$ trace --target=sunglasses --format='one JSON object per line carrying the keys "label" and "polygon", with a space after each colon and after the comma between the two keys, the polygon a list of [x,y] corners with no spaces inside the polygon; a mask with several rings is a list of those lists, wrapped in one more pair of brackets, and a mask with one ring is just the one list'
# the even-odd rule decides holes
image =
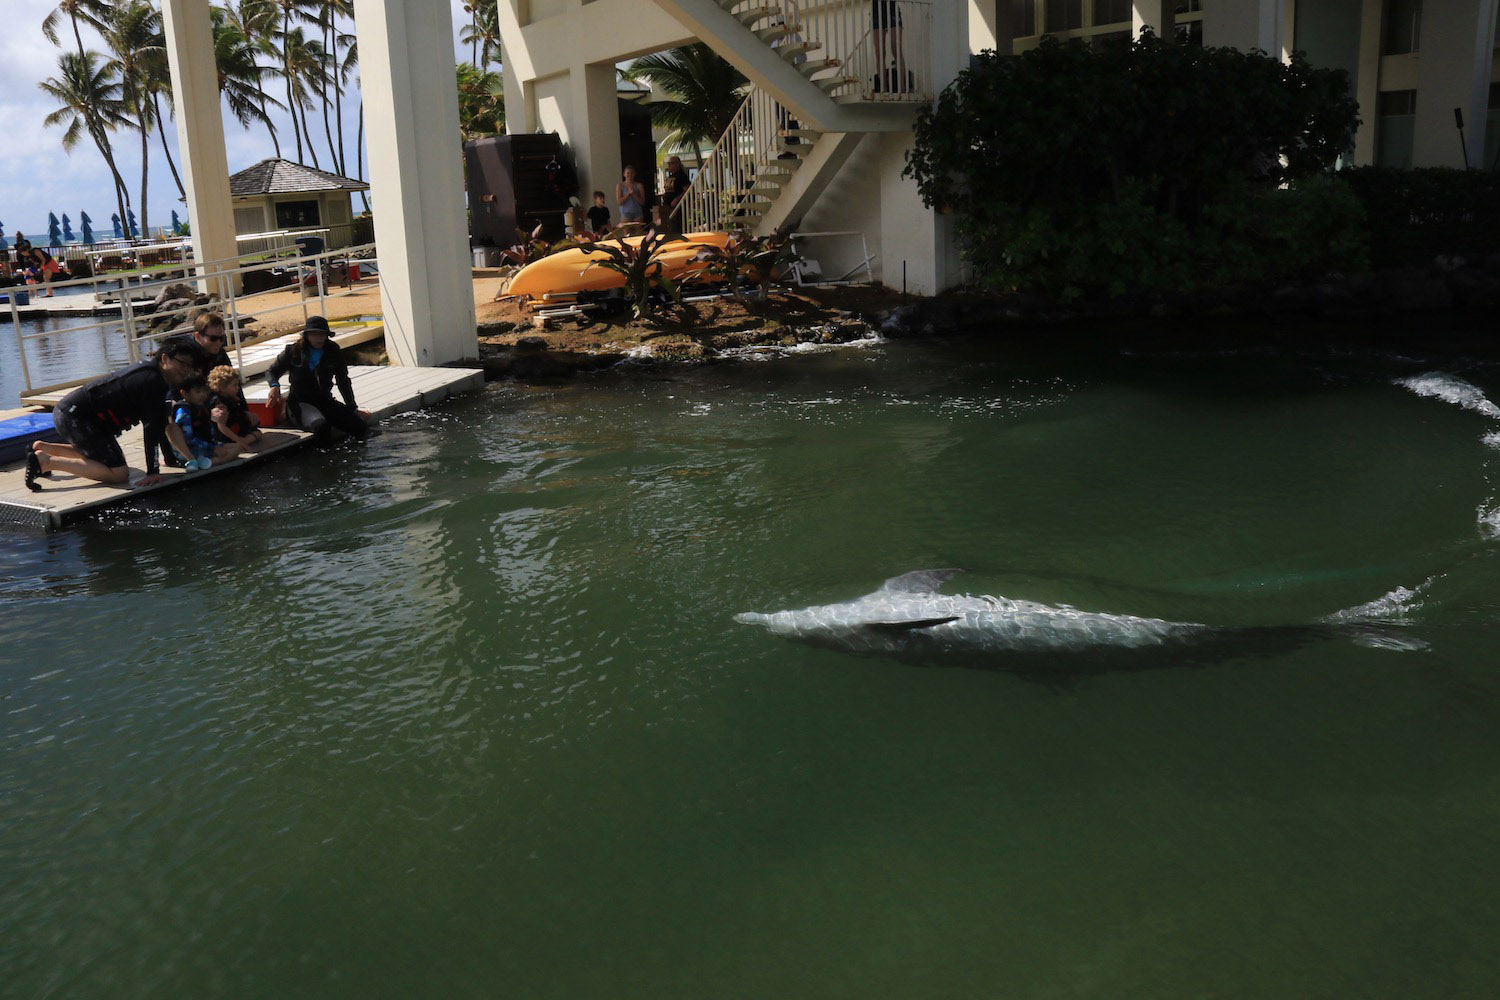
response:
{"label": "sunglasses", "polygon": [[206,341],[223,342],[226,338],[224,334],[208,334],[203,336]]}

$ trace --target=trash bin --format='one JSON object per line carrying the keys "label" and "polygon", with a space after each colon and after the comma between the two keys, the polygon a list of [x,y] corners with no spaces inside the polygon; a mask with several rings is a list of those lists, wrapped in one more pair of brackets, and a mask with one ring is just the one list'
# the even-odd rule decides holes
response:
{"label": "trash bin", "polygon": [[321,237],[313,236],[298,236],[295,241],[304,256],[313,256],[323,252],[325,245],[324,241]]}
{"label": "trash bin", "polygon": [[18,289],[13,292],[14,301],[17,306],[24,306],[30,304],[30,295],[29,291],[22,289]]}
{"label": "trash bin", "polygon": [[486,262],[487,256],[486,248],[476,246],[473,250],[473,261],[475,267],[483,267],[487,266]]}
{"label": "trash bin", "polygon": [[351,283],[359,282],[362,278],[361,268],[358,263],[350,263],[348,266],[348,278]]}

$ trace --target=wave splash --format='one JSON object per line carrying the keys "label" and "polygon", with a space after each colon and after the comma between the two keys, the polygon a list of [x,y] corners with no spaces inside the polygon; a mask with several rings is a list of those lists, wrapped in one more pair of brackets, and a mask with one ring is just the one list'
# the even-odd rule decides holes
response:
{"label": "wave splash", "polygon": [[1440,373],[1428,373],[1420,375],[1396,379],[1395,384],[1402,386],[1421,396],[1438,399],[1481,414],[1492,419],[1500,419],[1500,407],[1489,400],[1479,388],[1457,377]]}

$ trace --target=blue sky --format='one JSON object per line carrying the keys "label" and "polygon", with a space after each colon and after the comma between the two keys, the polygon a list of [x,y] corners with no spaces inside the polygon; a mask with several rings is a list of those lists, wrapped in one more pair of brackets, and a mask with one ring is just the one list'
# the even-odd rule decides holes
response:
{"label": "blue sky", "polygon": [[[30,238],[46,235],[48,211],[69,215],[77,232],[80,211],[88,211],[96,233],[108,234],[115,203],[109,172],[92,143],[85,138],[69,156],[61,147],[62,128],[43,128],[43,119],[56,108],[56,102],[36,86],[40,80],[57,75],[58,48],[47,42],[40,24],[54,4],[48,0],[24,3],[19,0],[5,0],[4,30],[0,34],[0,142],[0,220],[8,237],[19,228]],[[150,151],[150,222],[153,228],[169,223],[172,209],[187,217],[155,135]],[[224,114],[226,150],[231,173],[275,154],[264,126],[244,131],[226,110]],[[135,133],[119,133],[114,142],[118,166],[132,192],[132,204],[139,199],[141,146]],[[345,146],[353,173],[357,132],[358,81],[345,90]],[[295,157],[289,116],[273,111],[285,156]],[[309,120],[320,149],[325,145],[320,114]],[[460,0],[449,0],[454,11],[455,33],[464,21]],[[179,164],[174,123],[169,121],[166,129],[169,144]],[[84,31],[85,46],[103,51],[102,41]],[[467,59],[468,47],[456,44],[454,49]],[[65,30],[61,37],[71,45],[71,30]],[[323,168],[330,167],[322,151]]]}

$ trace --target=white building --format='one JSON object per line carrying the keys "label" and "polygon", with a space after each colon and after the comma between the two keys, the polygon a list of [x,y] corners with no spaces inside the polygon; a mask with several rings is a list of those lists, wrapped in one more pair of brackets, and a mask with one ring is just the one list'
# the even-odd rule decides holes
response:
{"label": "white building", "polygon": [[[1350,68],[1364,120],[1354,162],[1475,167],[1492,157],[1497,0],[499,0],[508,124],[513,131],[557,130],[572,149],[584,190],[609,189],[621,173],[615,66],[640,55],[701,39],[739,68],[754,85],[739,118],[696,178],[684,228],[704,224],[860,232],[869,243],[881,281],[916,292],[938,292],[959,280],[959,264],[949,219],[922,206],[914,183],[902,177],[914,116],[983,48],[1015,52],[1042,34],[1113,34],[1145,28],[1183,34],[1187,42],[1260,49],[1284,57],[1293,47],[1306,49],[1315,63]],[[476,346],[453,62],[454,32],[449,4],[428,0],[354,0],[384,310],[391,356],[403,364],[433,364],[474,354]],[[207,0],[163,0],[175,106],[195,249],[203,261],[234,257],[235,236]],[[1456,107],[1467,125],[1462,143],[1453,121]],[[825,273],[850,261],[825,259]]]}
{"label": "white building", "polygon": [[267,158],[229,177],[236,233],[240,236],[286,230],[325,230],[334,238],[329,247],[348,245],[348,228],[353,219],[352,194],[369,189],[363,182],[282,159]]}

